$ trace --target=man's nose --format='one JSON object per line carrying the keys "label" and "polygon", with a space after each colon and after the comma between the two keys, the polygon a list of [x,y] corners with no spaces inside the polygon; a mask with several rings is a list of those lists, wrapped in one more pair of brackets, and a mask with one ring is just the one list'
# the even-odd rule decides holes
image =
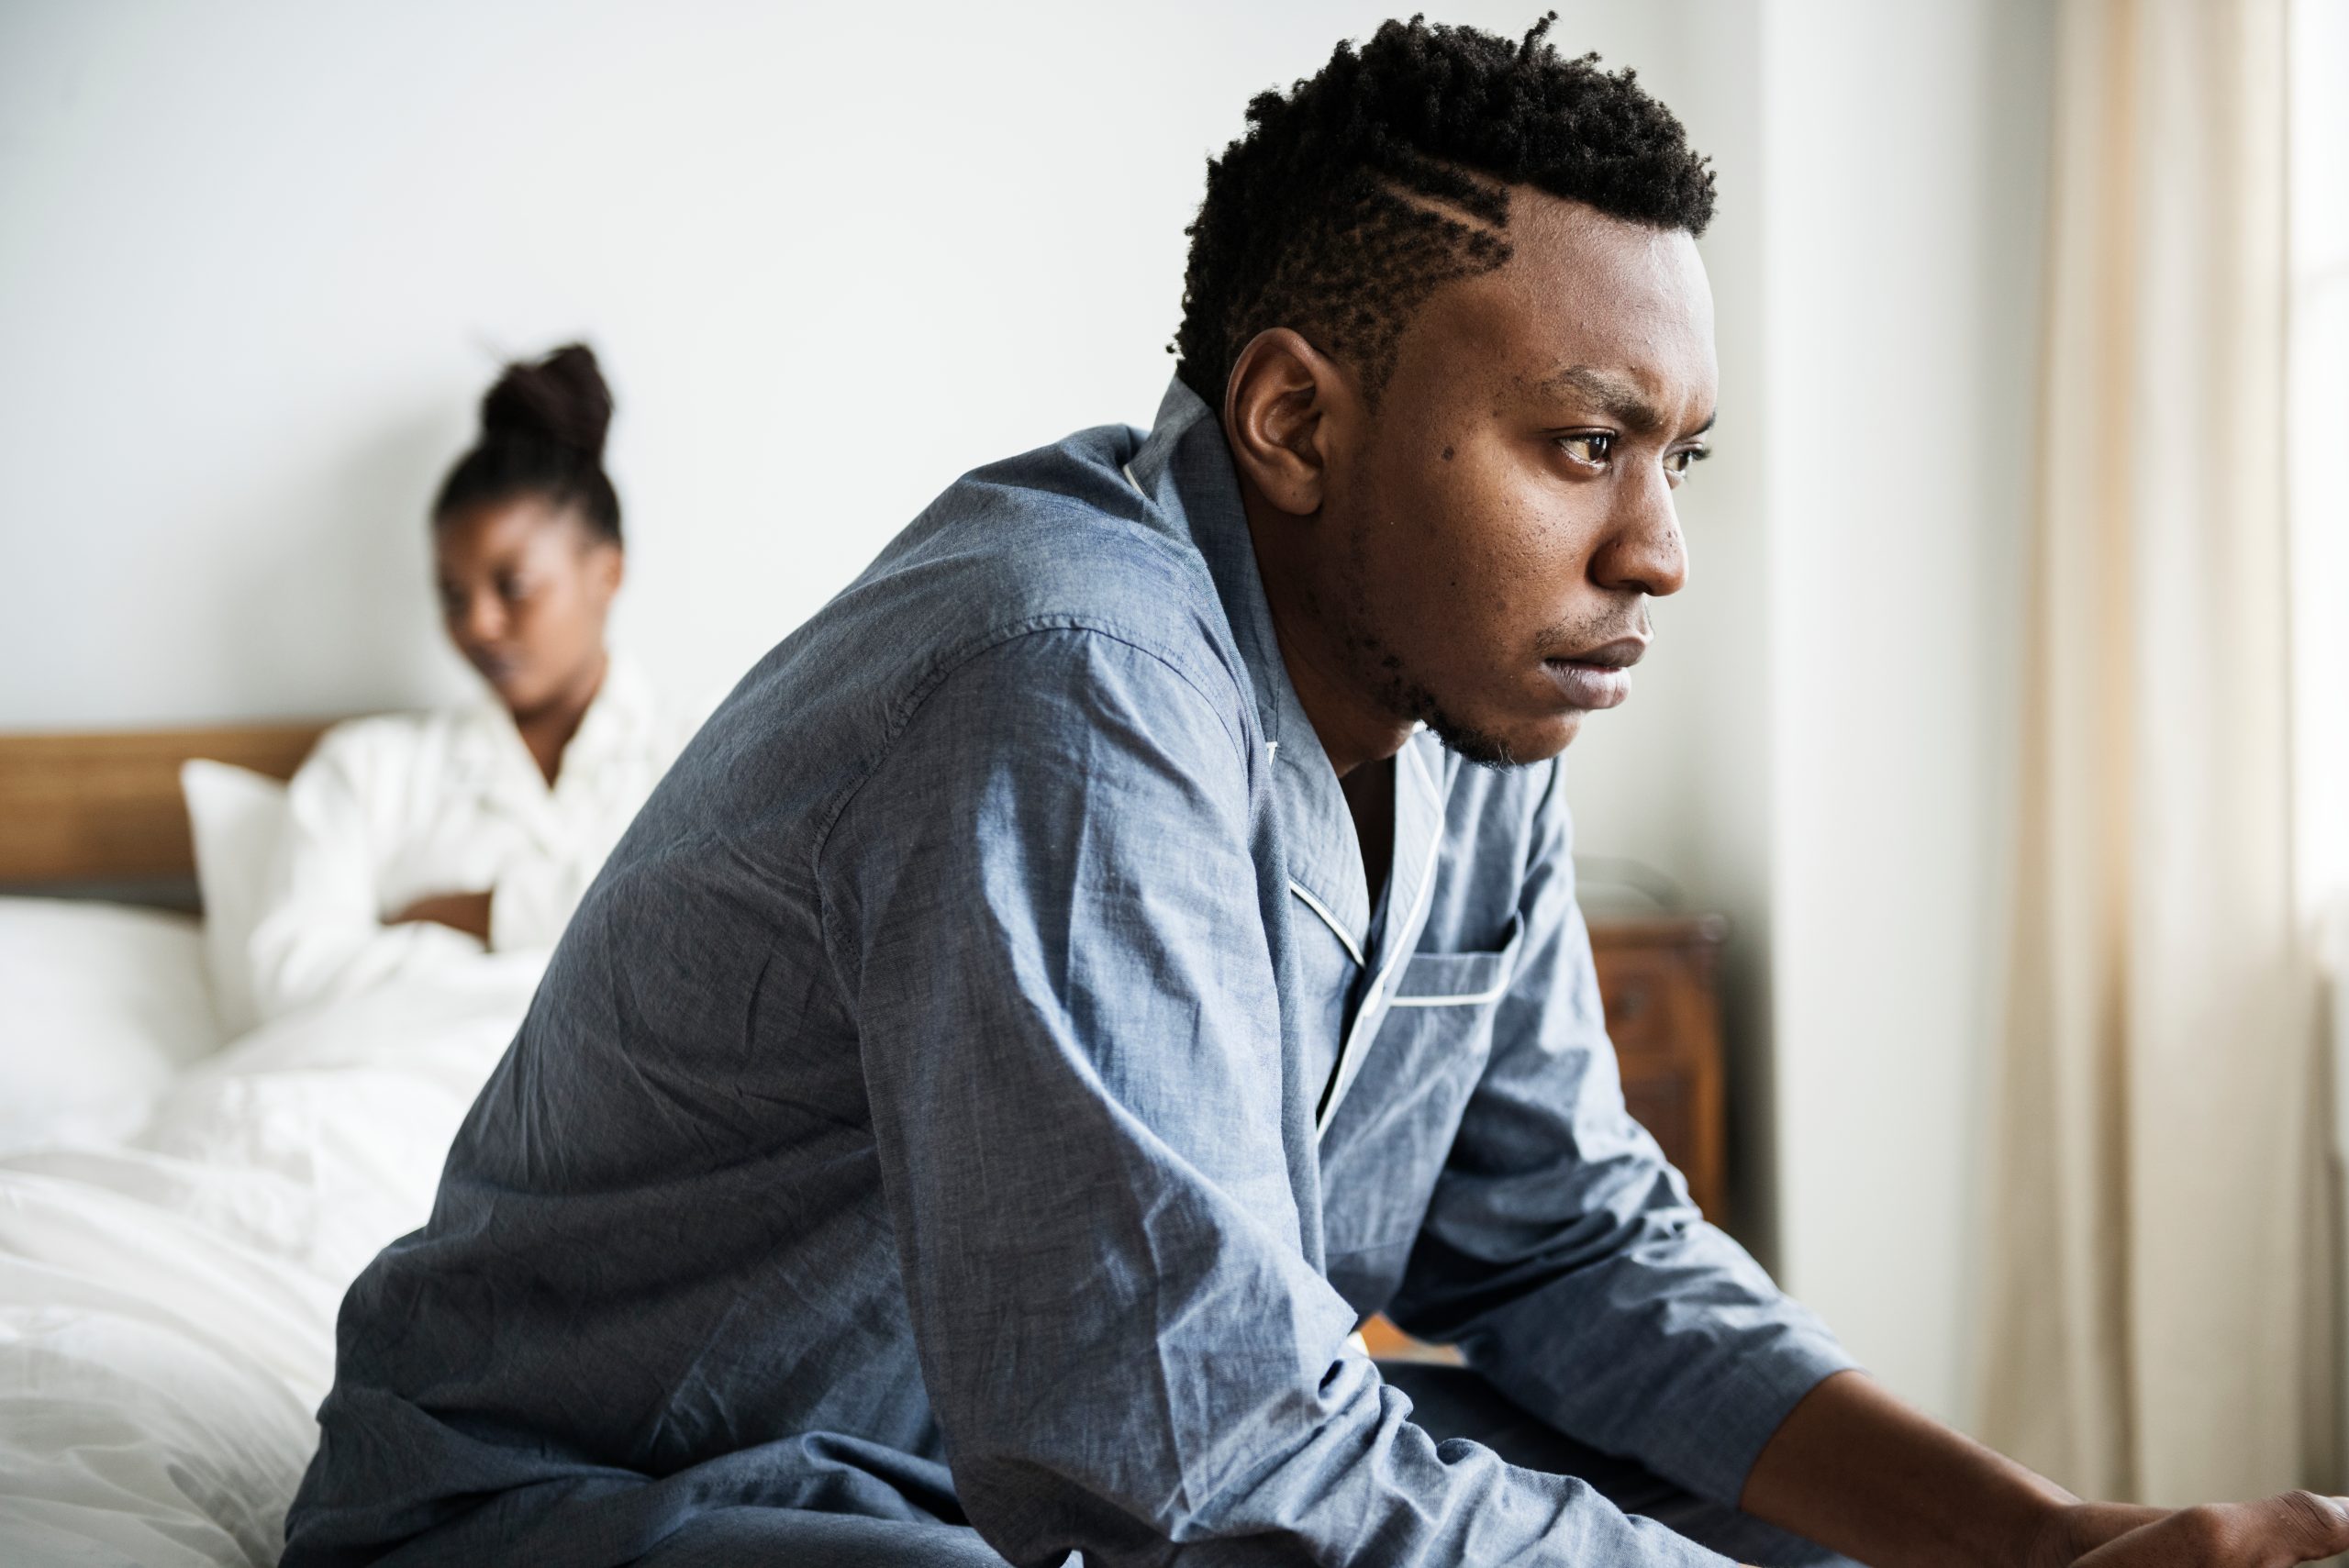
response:
{"label": "man's nose", "polygon": [[1593,561],[1592,572],[1598,585],[1614,592],[1633,592],[1659,597],[1676,593],[1685,585],[1687,573],[1687,554],[1668,480],[1659,465],[1623,487],[1609,538]]}

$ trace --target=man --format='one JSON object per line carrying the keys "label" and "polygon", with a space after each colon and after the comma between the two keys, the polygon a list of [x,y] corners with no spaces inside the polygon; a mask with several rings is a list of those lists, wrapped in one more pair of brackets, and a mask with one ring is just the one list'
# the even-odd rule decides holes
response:
{"label": "man", "polygon": [[[1702,452],[1715,387],[1708,292],[1692,242],[1711,212],[1711,178],[1666,110],[1589,61],[1414,20],[1250,107],[1251,130],[1211,167],[1190,261],[1178,373],[1151,432],[1101,428],[965,477],[744,681],[648,805],[569,929],[529,1021],[456,1142],[431,1223],[385,1251],[351,1293],[319,1452],[294,1511],[286,1562],[856,1563],[1539,1564],[1827,1561],[1831,1549],[1887,1564],[2286,1562],[2349,1547],[2349,1519],[2312,1496],[2176,1515],[2091,1507],[1897,1404],[1688,1204],[1680,1180],[1623,1111],[1574,894],[1556,758],[1587,711],[1619,703],[1650,632],[1643,606],[1684,581],[1672,491]],[[1376,1309],[1464,1349],[1474,1373],[1383,1374],[1347,1338]]]}

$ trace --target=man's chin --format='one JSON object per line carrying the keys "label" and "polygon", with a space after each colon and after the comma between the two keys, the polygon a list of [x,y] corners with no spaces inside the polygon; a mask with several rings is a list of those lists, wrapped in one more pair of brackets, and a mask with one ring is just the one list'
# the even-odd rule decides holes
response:
{"label": "man's chin", "polygon": [[1428,726],[1447,748],[1472,763],[1497,771],[1545,762],[1560,754],[1578,733],[1584,713],[1576,709],[1546,716],[1537,723],[1486,728],[1464,722],[1441,712],[1428,717]]}

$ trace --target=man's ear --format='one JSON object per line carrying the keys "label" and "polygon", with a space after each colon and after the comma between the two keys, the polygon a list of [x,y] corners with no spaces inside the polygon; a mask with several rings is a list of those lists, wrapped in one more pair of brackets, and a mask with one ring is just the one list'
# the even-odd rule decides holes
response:
{"label": "man's ear", "polygon": [[1319,511],[1323,502],[1327,473],[1339,429],[1359,406],[1349,376],[1292,328],[1272,328],[1258,334],[1241,351],[1227,382],[1223,425],[1238,470],[1275,507],[1300,517]]}

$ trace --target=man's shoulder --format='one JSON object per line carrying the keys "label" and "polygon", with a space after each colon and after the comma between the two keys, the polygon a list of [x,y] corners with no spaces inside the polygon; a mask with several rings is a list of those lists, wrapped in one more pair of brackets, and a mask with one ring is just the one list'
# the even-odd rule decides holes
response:
{"label": "man's shoulder", "polygon": [[1142,439],[1128,427],[1103,427],[966,473],[923,510],[841,594],[770,656],[779,673],[811,663],[851,664],[883,686],[902,690],[927,683],[1008,638],[1046,628],[1090,631],[1131,644],[1172,665],[1202,688],[1237,694],[1245,681],[1217,584],[1182,517],[1149,501],[1124,470]]}
{"label": "man's shoulder", "polygon": [[1183,517],[1150,502],[1128,472],[1141,433],[1126,427],[1102,427],[974,471],[956,481],[884,551],[866,576],[935,575],[951,584],[980,636],[996,628],[1063,617],[1141,637],[1187,641],[1219,633],[1227,624],[1214,582]]}
{"label": "man's shoulder", "polygon": [[[902,530],[856,579],[761,660],[714,714],[680,770],[690,784],[756,777],[762,798],[773,801],[777,779],[792,780],[788,793],[829,798],[863,777],[915,712],[959,670],[966,695],[984,680],[995,712],[1019,712],[1021,682],[1064,681],[1119,665],[1119,656],[1056,668],[1049,660],[1010,657],[1010,644],[1039,633],[1133,649],[1205,698],[1233,734],[1246,729],[1252,688],[1215,581],[1182,513],[1145,497],[1125,471],[1143,439],[1127,427],[1102,427],[963,474]],[[1035,689],[1038,709],[1081,695]]]}

